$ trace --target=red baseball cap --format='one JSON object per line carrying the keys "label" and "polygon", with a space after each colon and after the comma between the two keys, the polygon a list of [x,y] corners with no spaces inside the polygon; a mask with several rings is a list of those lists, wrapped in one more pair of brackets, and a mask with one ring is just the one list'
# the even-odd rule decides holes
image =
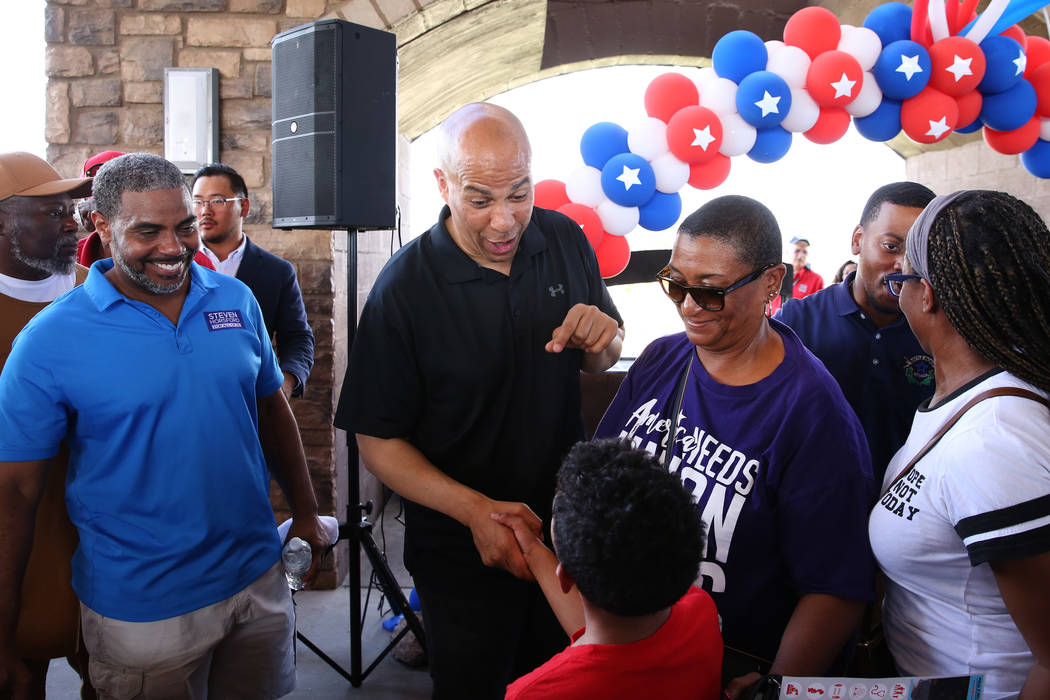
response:
{"label": "red baseball cap", "polygon": [[96,173],[99,167],[106,162],[115,158],[125,155],[125,153],[112,150],[108,150],[99,153],[86,160],[83,167],[83,176],[88,177],[93,177]]}

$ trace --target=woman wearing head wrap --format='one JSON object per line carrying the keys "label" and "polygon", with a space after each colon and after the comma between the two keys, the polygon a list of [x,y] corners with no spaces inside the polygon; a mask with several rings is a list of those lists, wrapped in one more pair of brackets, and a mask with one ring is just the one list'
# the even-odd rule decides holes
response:
{"label": "woman wearing head wrap", "polygon": [[888,466],[882,497],[871,514],[869,525],[873,550],[888,579],[882,617],[886,636],[900,673],[937,676],[985,674],[984,698],[1050,697],[1050,490],[1050,412],[1045,404],[1050,385],[1050,238],[1045,224],[1028,205],[1003,192],[963,191],[935,198],[916,221],[908,237],[905,271],[886,278],[921,345],[935,357],[936,392],[927,405],[919,407],[908,440]]}

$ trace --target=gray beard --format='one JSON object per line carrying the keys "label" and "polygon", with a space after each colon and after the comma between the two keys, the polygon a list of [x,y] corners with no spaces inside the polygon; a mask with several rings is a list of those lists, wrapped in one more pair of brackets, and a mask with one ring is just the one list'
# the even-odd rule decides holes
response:
{"label": "gray beard", "polygon": [[194,251],[187,251],[187,264],[183,275],[175,282],[170,285],[161,285],[156,283],[147,276],[144,270],[135,270],[130,267],[123,256],[115,237],[110,243],[110,251],[115,264],[120,267],[124,274],[139,286],[154,294],[161,295],[173,294],[181,288],[189,273],[189,262],[194,255]]}
{"label": "gray beard", "polygon": [[[22,249],[20,243],[21,230],[11,237],[12,252],[15,258],[22,263],[34,269],[54,275],[68,275],[74,270],[75,258],[63,259],[58,256],[58,251],[62,244],[68,241],[69,237],[58,240],[54,251],[50,257],[40,258],[29,256]],[[75,236],[70,237],[75,241]]]}

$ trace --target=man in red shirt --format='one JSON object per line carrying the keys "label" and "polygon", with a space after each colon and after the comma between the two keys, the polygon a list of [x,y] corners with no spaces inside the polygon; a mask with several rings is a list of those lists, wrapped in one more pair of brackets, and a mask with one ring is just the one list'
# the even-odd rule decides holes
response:
{"label": "man in red shirt", "polygon": [[[791,298],[799,299],[823,289],[824,282],[821,276],[810,269],[807,263],[808,253],[810,243],[807,238],[796,236],[791,239],[793,273]],[[769,315],[775,313],[782,306],[782,296],[776,296],[770,305]]]}

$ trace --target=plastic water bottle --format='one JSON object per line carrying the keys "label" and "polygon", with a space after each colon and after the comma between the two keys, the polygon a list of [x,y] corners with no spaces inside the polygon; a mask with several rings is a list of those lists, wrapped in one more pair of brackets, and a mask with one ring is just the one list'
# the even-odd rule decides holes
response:
{"label": "plastic water bottle", "polygon": [[312,553],[310,545],[300,537],[294,537],[287,542],[282,551],[282,562],[290,590],[298,591],[304,588],[301,578],[310,568],[312,560]]}

